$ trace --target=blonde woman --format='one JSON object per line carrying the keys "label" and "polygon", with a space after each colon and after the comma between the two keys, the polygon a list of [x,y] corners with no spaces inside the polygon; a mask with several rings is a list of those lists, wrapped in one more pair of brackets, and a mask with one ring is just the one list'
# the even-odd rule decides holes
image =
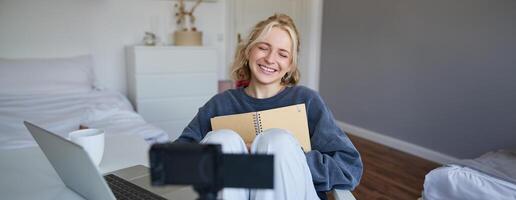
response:
{"label": "blonde woman", "polygon": [[[223,198],[227,200],[261,199],[278,200],[301,200],[326,199],[326,192],[334,188],[351,190],[358,184],[362,174],[362,163],[358,152],[349,139],[336,124],[330,111],[318,93],[305,87],[295,85],[299,82],[300,76],[297,66],[299,47],[299,39],[298,32],[293,21],[288,15],[277,14],[257,23],[246,40],[239,45],[232,68],[232,76],[240,87],[216,95],[200,108],[198,113],[175,142],[217,143],[222,145],[223,152],[230,153],[266,153],[275,155],[275,165],[274,190],[223,189]],[[278,129],[269,129],[258,135],[251,144],[246,144],[238,134],[231,130],[212,131],[210,121],[211,117],[233,114],[252,112],[293,105],[304,103],[307,109],[309,129],[312,150],[307,153],[303,152],[298,142],[286,130]]]}

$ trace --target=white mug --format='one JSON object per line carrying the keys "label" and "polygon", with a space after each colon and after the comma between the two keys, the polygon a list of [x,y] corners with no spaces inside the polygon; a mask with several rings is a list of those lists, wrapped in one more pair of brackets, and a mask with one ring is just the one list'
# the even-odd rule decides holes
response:
{"label": "white mug", "polygon": [[77,130],[69,133],[69,137],[71,141],[83,147],[89,156],[93,163],[98,167],[103,157],[104,149],[104,131],[99,129],[80,129],[82,130]]}

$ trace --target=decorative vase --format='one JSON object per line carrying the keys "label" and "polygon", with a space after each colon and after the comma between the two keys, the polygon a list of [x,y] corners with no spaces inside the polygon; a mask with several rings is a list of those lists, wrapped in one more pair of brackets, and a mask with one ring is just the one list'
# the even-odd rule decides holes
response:
{"label": "decorative vase", "polygon": [[174,45],[181,46],[202,46],[202,32],[198,31],[176,31],[173,33],[173,37]]}
{"label": "decorative vase", "polygon": [[154,46],[158,44],[159,40],[159,38],[153,33],[149,32],[145,32],[145,36],[143,38],[143,44],[147,46]]}

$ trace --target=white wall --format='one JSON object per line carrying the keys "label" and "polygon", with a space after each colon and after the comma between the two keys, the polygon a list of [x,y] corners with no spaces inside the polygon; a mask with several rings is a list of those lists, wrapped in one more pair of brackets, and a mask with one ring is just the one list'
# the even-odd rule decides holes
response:
{"label": "white wall", "polygon": [[[165,44],[171,44],[169,34],[175,30],[172,6],[177,1],[153,0],[0,0],[0,58],[54,57],[70,56],[89,53],[93,55],[95,60],[95,71],[100,85],[126,93],[126,73],[124,47],[140,43],[145,31],[156,32]],[[215,46],[219,48],[220,58],[225,58],[225,22],[226,8],[224,0],[204,2],[195,11],[197,27],[202,31],[204,44],[208,46]],[[227,67],[224,59],[219,59],[219,79],[225,79],[227,72]],[[187,2],[187,8],[191,7],[192,1]]]}

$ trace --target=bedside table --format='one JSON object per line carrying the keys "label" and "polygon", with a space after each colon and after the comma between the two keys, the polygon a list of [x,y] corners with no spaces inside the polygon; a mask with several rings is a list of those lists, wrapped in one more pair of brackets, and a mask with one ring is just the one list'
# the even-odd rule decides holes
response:
{"label": "bedside table", "polygon": [[128,95],[130,100],[138,113],[142,115],[145,120],[150,123],[165,130],[169,135],[171,140],[175,139],[181,134],[183,130],[193,118],[200,107],[214,95],[217,93],[218,82],[217,71],[218,57],[216,48],[210,47],[190,47],[160,46],[156,47],[138,46],[131,46],[126,49],[127,62],[128,68]]}

